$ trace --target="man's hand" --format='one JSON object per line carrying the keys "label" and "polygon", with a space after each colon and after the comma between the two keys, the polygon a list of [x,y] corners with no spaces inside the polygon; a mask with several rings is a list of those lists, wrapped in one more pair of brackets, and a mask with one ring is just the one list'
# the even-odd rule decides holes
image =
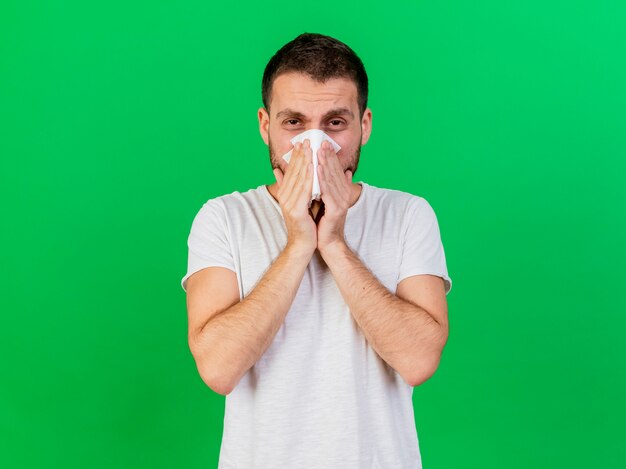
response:
{"label": "man's hand", "polygon": [[285,174],[278,168],[273,170],[278,186],[277,196],[288,232],[288,244],[300,247],[306,252],[314,252],[317,245],[317,230],[316,225],[309,212],[308,204],[311,196],[313,181],[313,173],[312,152],[309,139],[305,139],[304,143],[296,143]]}
{"label": "man's hand", "polygon": [[324,141],[318,152],[318,175],[322,200],[324,204],[324,213],[317,225],[317,247],[321,253],[333,245],[340,245],[345,243],[344,228],[348,209],[350,205],[352,190],[352,172],[348,170],[344,172],[338,157],[329,142]]}

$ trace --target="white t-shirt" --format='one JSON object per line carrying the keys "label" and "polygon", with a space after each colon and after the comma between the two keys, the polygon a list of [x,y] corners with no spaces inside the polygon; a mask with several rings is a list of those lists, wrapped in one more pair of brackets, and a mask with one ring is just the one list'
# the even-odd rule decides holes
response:
{"label": "white t-shirt", "polygon": [[[412,387],[373,350],[353,318],[330,271],[317,250],[311,260],[285,320],[268,349],[225,399],[224,429],[218,469],[421,469],[421,460],[412,402]],[[356,203],[348,210],[344,232],[347,244],[386,288],[394,294],[400,280],[416,274],[434,274],[444,278],[446,294],[452,289],[435,212],[425,199],[402,191],[379,188],[361,181],[362,191]],[[201,269],[211,266],[223,266],[236,272],[241,299],[248,295],[287,243],[287,232],[280,207],[265,185],[241,193],[237,191],[207,201],[194,218],[188,240],[188,271],[180,282],[184,290],[188,276]]]}

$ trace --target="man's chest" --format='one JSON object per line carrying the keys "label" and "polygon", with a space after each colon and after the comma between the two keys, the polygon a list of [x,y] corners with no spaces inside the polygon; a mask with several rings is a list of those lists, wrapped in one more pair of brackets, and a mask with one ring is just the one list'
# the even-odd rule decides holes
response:
{"label": "man's chest", "polygon": [[[250,292],[282,252],[288,241],[287,231],[282,217],[278,222],[274,219],[272,223],[254,220],[242,225],[234,235],[233,255],[245,296]],[[368,226],[353,223],[345,229],[346,242],[352,251],[356,253],[359,259],[388,290],[395,294],[401,257],[401,245],[396,228],[372,225]],[[325,297],[336,288],[335,278],[317,249],[303,275],[301,286],[303,295]],[[329,289],[329,284],[335,287]]]}

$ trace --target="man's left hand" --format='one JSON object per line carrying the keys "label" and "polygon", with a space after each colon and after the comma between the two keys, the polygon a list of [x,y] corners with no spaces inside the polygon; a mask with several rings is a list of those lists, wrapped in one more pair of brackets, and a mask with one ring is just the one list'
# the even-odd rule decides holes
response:
{"label": "man's left hand", "polygon": [[331,246],[345,244],[344,229],[347,213],[351,201],[352,189],[352,173],[349,169],[344,172],[338,156],[329,142],[323,141],[318,156],[318,177],[320,185],[321,197],[324,204],[324,213],[317,226],[317,248],[322,253]]}

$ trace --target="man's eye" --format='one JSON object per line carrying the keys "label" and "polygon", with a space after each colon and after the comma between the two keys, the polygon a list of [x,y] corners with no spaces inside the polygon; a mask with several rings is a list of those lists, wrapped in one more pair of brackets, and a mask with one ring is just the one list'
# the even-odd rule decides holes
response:
{"label": "man's eye", "polygon": [[289,119],[284,122],[290,125],[296,125],[298,121],[297,119]]}
{"label": "man's eye", "polygon": [[329,121],[334,125],[332,126],[338,126],[343,124],[345,123],[341,120],[337,119]]}

